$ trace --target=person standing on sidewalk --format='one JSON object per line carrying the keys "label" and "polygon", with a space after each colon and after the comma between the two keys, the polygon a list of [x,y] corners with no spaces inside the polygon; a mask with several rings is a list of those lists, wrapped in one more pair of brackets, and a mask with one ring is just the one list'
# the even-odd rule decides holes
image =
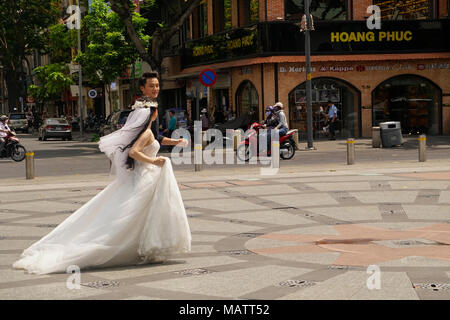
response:
{"label": "person standing on sidewalk", "polygon": [[176,129],[177,124],[177,120],[175,116],[175,112],[172,110],[170,110],[169,113],[170,118],[168,126],[168,137],[171,138],[172,134]]}
{"label": "person standing on sidewalk", "polygon": [[330,101],[328,101],[328,108],[329,106],[328,113],[328,117],[327,122],[329,126],[329,130],[330,136],[329,140],[336,140],[335,135],[336,124],[337,118],[337,113],[338,111],[336,106]]}

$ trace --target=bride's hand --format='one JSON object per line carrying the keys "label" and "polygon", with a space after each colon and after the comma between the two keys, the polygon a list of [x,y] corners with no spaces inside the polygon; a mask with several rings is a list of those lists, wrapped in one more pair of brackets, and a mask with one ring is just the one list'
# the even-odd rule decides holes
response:
{"label": "bride's hand", "polygon": [[153,162],[153,164],[161,167],[163,166],[166,160],[165,158],[161,157],[157,157]]}

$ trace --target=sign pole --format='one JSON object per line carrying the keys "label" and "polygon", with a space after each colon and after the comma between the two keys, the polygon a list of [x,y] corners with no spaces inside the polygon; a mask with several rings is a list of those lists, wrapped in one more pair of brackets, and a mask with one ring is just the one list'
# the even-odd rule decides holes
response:
{"label": "sign pole", "polygon": [[313,123],[312,118],[312,103],[311,73],[310,50],[310,30],[311,22],[309,8],[309,0],[305,0],[306,27],[305,34],[305,49],[306,71],[306,91],[307,113],[307,137],[308,143],[307,145],[308,149],[313,149],[313,139],[312,127]]}

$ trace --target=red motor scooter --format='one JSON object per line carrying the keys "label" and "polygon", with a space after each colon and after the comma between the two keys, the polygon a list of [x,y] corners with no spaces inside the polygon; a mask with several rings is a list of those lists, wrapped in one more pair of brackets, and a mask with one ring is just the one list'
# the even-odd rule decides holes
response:
{"label": "red motor scooter", "polygon": [[[255,122],[250,127],[244,140],[242,140],[237,148],[237,156],[239,160],[248,162],[253,156],[259,156],[258,136],[261,129],[265,129],[263,125]],[[285,160],[289,160],[294,156],[295,152],[295,143],[293,138],[294,130],[289,130],[285,135],[280,137],[280,155],[281,159]],[[267,156],[271,155],[271,151],[267,151]]]}

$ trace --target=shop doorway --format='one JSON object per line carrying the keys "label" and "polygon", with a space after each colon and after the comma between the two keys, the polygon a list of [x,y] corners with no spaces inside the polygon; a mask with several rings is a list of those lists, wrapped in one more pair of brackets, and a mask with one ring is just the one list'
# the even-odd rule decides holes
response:
{"label": "shop doorway", "polygon": [[246,113],[248,113],[249,119],[253,122],[258,121],[258,113],[259,97],[256,89],[254,85],[250,81],[246,80],[246,81],[242,82],[238,88],[236,95],[236,103],[237,117],[243,116]]}
{"label": "shop doorway", "polygon": [[[214,89],[213,92],[213,96],[214,100],[212,114],[214,117],[215,123],[222,123],[224,122],[232,116],[232,111],[229,106],[228,89],[228,88],[224,89]],[[219,113],[223,113],[220,116]]]}
{"label": "shop doorway", "polygon": [[[328,109],[328,102],[330,101],[336,106],[338,110],[336,130],[336,137],[340,138],[361,137],[360,105],[361,97],[361,92],[348,82],[336,78],[328,77],[320,77],[312,79],[312,101],[313,123],[313,136],[315,139],[327,137],[327,129],[325,125]],[[292,90],[289,94],[289,121],[290,129],[298,129],[300,138],[306,139],[307,135],[307,119],[306,96],[306,83],[303,82]]]}
{"label": "shop doorway", "polygon": [[380,122],[391,121],[400,121],[403,134],[426,134],[437,135],[442,132],[441,119],[441,111],[442,92],[440,88],[431,81],[421,76],[413,75],[399,75],[386,80],[377,86],[372,93],[372,122],[373,126],[378,126]]}

